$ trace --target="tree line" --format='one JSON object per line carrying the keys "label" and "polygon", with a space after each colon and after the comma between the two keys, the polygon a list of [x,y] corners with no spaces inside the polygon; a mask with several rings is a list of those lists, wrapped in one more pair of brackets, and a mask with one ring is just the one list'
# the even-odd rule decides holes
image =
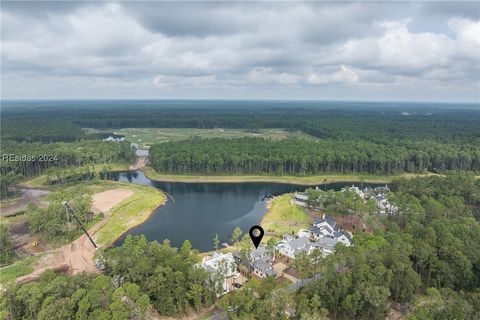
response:
{"label": "tree line", "polygon": [[[380,218],[383,227],[375,229],[374,233],[356,232],[353,238],[353,246],[347,247],[338,243],[335,253],[326,258],[314,251],[311,255],[298,255],[293,264],[298,271],[300,280],[318,274],[322,275],[294,294],[276,286],[272,278],[260,283],[251,280],[245,287],[222,298],[219,304],[227,313],[230,319],[384,319],[389,313],[391,308],[400,308],[408,320],[478,319],[480,314],[480,222],[473,217],[474,208],[480,206],[480,183],[472,174],[454,174],[443,177],[437,176],[397,180],[390,197],[394,198],[399,209],[396,215]],[[419,191],[425,188],[425,193]]]}
{"label": "tree line", "polygon": [[[13,194],[12,187],[21,180],[31,178],[55,168],[61,168],[80,167],[88,165],[101,163],[106,165],[117,162],[130,163],[134,162],[135,156],[134,151],[128,142],[112,142],[89,140],[85,140],[69,143],[62,142],[52,143],[35,143],[17,142],[10,140],[2,141],[2,156],[0,159],[0,197],[5,198]],[[78,178],[82,175],[91,175],[91,170],[82,170],[70,173]]]}
{"label": "tree line", "polygon": [[309,102],[296,102],[282,103],[271,101],[238,101],[201,101],[177,103],[172,101],[106,101],[104,102],[79,102],[43,103],[35,102],[11,105],[5,103],[1,112],[2,117],[1,136],[5,139],[28,142],[37,141],[43,142],[74,141],[91,137],[83,132],[81,128],[115,129],[120,128],[213,128],[217,127],[254,129],[267,128],[283,128],[287,130],[303,131],[319,138],[362,139],[379,143],[393,139],[430,139],[445,143],[456,141],[478,143],[480,135],[480,112],[470,105],[407,104],[355,103]]}
{"label": "tree line", "polygon": [[0,318],[5,319],[35,319],[39,320],[88,319],[120,320],[135,319],[146,319],[147,310],[149,306],[149,297],[136,284],[107,276],[83,273],[73,276],[57,275],[52,271],[46,271],[38,282],[23,284],[15,284],[3,293],[0,299]]}
{"label": "tree line", "polygon": [[328,172],[390,174],[406,172],[422,172],[426,171],[441,172],[448,170],[480,171],[480,150],[479,145],[444,144],[428,140],[420,141],[392,141],[387,144],[378,144],[361,140],[331,140],[310,141],[299,139],[288,139],[276,141],[259,138],[223,139],[197,139],[163,143],[152,146],[150,152],[150,160],[152,167],[161,172],[184,174],[196,173],[205,174],[248,174],[297,175],[314,175]]}

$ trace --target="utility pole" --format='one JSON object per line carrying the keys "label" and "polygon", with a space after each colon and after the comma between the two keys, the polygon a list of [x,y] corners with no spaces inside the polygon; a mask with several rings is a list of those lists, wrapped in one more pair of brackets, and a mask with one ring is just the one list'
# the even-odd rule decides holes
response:
{"label": "utility pole", "polygon": [[75,214],[73,210],[71,208],[65,200],[63,203],[67,211],[67,213],[71,214],[80,226],[88,238],[95,248],[98,248],[96,244],[89,234],[88,232],[81,222]]}

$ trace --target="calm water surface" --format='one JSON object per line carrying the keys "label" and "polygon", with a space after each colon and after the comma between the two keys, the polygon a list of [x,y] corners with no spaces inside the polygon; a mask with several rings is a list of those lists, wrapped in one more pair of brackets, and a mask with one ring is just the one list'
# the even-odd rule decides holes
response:
{"label": "calm water surface", "polygon": [[[171,182],[158,182],[150,180],[140,171],[115,174],[113,178],[118,181],[154,186],[169,194],[166,204],[157,208],[148,220],[142,224],[132,229],[118,240],[114,245],[120,245],[128,234],[136,235],[143,234],[151,241],[156,240],[160,242],[168,238],[173,246],[178,247],[187,239],[191,241],[193,247],[201,251],[209,251],[213,249],[213,238],[217,232],[221,242],[230,242],[231,233],[236,226],[240,227],[246,233],[252,225],[259,223],[266,212],[266,195],[276,195],[296,191],[302,191],[312,186],[275,183],[252,182],[244,183],[193,183]],[[327,188],[338,190],[346,184],[344,183],[328,184]]]}

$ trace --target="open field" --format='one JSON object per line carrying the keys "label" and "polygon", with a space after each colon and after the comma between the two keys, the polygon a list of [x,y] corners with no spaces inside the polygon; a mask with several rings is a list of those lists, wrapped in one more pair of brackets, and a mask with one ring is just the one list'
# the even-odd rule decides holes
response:
{"label": "open field", "polygon": [[229,182],[233,183],[250,182],[272,182],[292,184],[319,185],[327,183],[342,182],[386,183],[390,183],[394,180],[400,178],[412,178],[418,176],[424,176],[433,175],[433,173],[420,174],[406,173],[395,175],[377,175],[355,174],[335,174],[337,173],[314,176],[287,176],[249,175],[227,176],[213,176],[191,175],[181,175],[163,174],[156,172],[152,167],[144,167],[143,171],[149,179],[158,181],[195,182]]}
{"label": "open field", "polygon": [[279,236],[286,233],[292,234],[292,231],[296,233],[301,229],[308,229],[312,221],[308,214],[304,209],[290,203],[293,194],[284,194],[270,200],[268,211],[262,219],[261,224],[268,235],[273,233]]}
{"label": "open field", "polygon": [[[114,131],[113,133],[125,136],[125,140],[144,146],[148,146],[157,143],[172,141],[177,141],[195,137],[208,138],[231,138],[254,137],[260,137],[277,140],[289,138],[300,138],[312,140],[318,140],[313,136],[299,131],[291,133],[283,129],[259,129],[254,131],[246,129],[205,129],[183,128],[122,128]],[[92,133],[102,132],[104,131],[88,130]]]}

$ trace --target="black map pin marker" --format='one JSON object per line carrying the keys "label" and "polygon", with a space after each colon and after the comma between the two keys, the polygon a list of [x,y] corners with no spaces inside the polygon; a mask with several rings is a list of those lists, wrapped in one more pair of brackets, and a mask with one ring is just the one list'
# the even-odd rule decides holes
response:
{"label": "black map pin marker", "polygon": [[264,234],[264,231],[262,227],[258,225],[255,225],[250,228],[249,233],[251,239],[256,249],[259,245],[260,244]]}

